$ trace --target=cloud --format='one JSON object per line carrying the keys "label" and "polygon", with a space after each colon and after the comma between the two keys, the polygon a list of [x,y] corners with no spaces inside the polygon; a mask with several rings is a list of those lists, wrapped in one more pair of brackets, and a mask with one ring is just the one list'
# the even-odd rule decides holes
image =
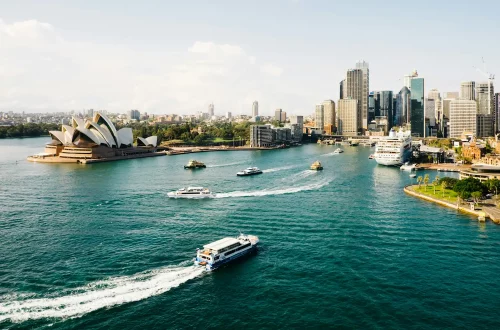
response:
{"label": "cloud", "polygon": [[271,64],[267,64],[260,67],[261,72],[275,77],[279,77],[283,73],[283,69],[279,67],[275,66]]}
{"label": "cloud", "polygon": [[149,52],[133,45],[101,44],[63,38],[60,30],[50,24],[32,20],[8,24],[0,19],[0,111],[65,111],[91,108],[123,113],[129,109],[136,108],[143,112],[189,114],[205,109],[210,102],[214,102],[218,115],[230,110],[235,114],[250,113],[253,100],[258,99],[264,113],[266,104],[270,107],[287,107],[282,102],[289,99],[290,92],[296,94],[287,84],[274,79],[267,79],[271,76],[278,78],[282,75],[283,69],[270,64],[257,66],[257,57],[249,53],[240,45],[207,41],[195,41],[185,49],[163,49],[159,51]]}

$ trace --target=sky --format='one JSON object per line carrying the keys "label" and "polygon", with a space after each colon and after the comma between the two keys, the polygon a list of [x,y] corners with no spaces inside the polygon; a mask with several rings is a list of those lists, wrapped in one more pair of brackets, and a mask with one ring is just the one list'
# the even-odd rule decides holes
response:
{"label": "sky", "polygon": [[482,57],[488,72],[500,74],[499,56],[500,52],[498,14],[500,10],[500,1],[391,1],[336,1],[275,0],[257,1],[78,1],[31,1],[0,1],[0,111],[48,112],[93,109],[124,113],[130,109],[157,114],[191,114],[207,110],[210,103],[214,102],[216,114],[251,114],[252,102],[258,100],[260,115],[271,115],[277,107],[290,114],[311,114],[318,103],[330,98],[336,102],[339,97],[339,83],[345,76],[346,70],[355,67],[356,61],[365,60],[370,64],[370,90],[400,90],[403,84],[403,76],[415,69],[425,80],[425,91],[436,88],[442,92],[459,91],[460,82],[465,80],[486,81],[474,66],[484,69]]}

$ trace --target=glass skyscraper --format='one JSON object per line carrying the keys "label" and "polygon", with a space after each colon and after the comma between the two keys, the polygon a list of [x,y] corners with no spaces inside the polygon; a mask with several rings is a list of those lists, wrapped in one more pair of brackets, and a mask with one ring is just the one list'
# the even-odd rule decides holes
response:
{"label": "glass skyscraper", "polygon": [[405,85],[397,95],[396,101],[396,105],[394,119],[394,125],[398,126],[402,126],[408,123],[410,118],[409,119],[410,99],[411,94],[409,89]]}
{"label": "glass skyscraper", "polygon": [[413,78],[411,81],[411,92],[410,113],[410,117],[411,131],[413,136],[424,137],[424,125],[425,121],[424,116],[424,79],[422,78]]}
{"label": "glass skyscraper", "polygon": [[379,98],[380,110],[380,116],[384,116],[387,120],[388,126],[388,131],[393,125],[393,92],[391,91],[381,91],[379,92],[380,96]]}

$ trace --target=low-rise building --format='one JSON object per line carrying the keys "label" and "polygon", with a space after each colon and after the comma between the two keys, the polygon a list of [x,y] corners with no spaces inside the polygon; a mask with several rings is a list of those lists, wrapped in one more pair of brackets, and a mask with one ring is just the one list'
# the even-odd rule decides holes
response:
{"label": "low-rise building", "polygon": [[273,131],[270,125],[251,125],[250,128],[250,147],[268,147],[272,146],[273,142]]}
{"label": "low-rise building", "polygon": [[464,170],[460,171],[459,179],[463,179],[471,177],[478,179],[481,181],[486,181],[490,179],[500,179],[500,166],[489,165],[483,164],[473,164],[470,170]]}
{"label": "low-rise building", "polygon": [[469,159],[473,162],[480,160],[485,154],[485,148],[484,146],[479,144],[474,140],[470,141],[472,142],[464,142],[462,145],[462,156],[465,158]]}

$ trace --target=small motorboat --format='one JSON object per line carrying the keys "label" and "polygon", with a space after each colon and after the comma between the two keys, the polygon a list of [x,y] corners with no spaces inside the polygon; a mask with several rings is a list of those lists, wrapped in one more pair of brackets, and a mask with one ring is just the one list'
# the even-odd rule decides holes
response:
{"label": "small motorboat", "polygon": [[184,166],[184,169],[189,169],[202,168],[206,168],[206,165],[204,163],[194,160],[190,160],[187,165]]}
{"label": "small motorboat", "polygon": [[338,148],[332,153],[335,154],[339,154],[344,152],[343,149],[339,148]]}
{"label": "small motorboat", "polygon": [[367,158],[372,159],[374,159],[375,158],[374,154],[372,154]]}
{"label": "small motorboat", "polygon": [[323,166],[322,165],[319,161],[315,161],[310,167],[311,170],[323,170]]}

